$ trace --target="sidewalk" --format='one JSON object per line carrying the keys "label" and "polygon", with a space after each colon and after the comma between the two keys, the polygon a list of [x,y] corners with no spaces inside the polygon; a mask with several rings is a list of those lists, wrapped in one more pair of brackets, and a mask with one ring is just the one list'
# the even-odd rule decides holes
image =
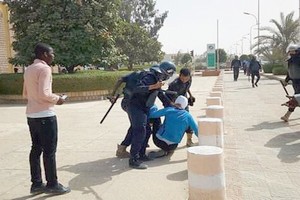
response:
{"label": "sidewalk", "polygon": [[[287,110],[287,108],[279,105],[287,101],[284,90],[278,81],[267,79],[263,75],[257,88],[252,88],[246,77],[242,74],[237,82],[232,81],[232,74],[225,74],[225,81],[224,105],[225,109],[225,168],[227,187],[227,195],[229,200],[299,200],[300,198],[300,127],[300,109],[298,108],[291,116],[289,124],[283,122],[279,119]],[[293,94],[291,86],[288,86],[289,93]],[[283,77],[274,77],[277,79]]]}
{"label": "sidewalk", "polygon": [[[99,122],[110,105],[109,101],[93,101],[95,102],[71,103],[56,107],[59,126],[59,139],[57,155],[58,175],[60,182],[72,189],[71,193],[61,196],[50,196],[46,195],[30,196],[29,192],[30,182],[28,156],[30,148],[30,138],[24,112],[25,112],[25,105],[0,105],[0,178],[2,182],[0,190],[0,199],[28,200],[33,199],[54,199],[139,200],[188,200],[188,188],[185,137],[170,160],[163,158],[148,162],[149,168],[145,170],[136,170],[128,168],[128,159],[119,159],[115,157],[116,146],[123,138],[129,125],[127,117],[120,107],[120,100],[115,106],[101,126]],[[286,101],[285,94],[278,81],[262,77],[258,88],[252,88],[246,77],[242,74],[237,82],[233,81],[232,72],[225,72],[224,79],[225,134],[224,138],[225,144],[224,151],[227,194],[228,200],[295,200],[300,199],[300,131],[300,108],[292,114],[290,123],[282,123],[279,118],[286,112],[286,108],[279,105]],[[191,90],[196,98],[195,106],[190,109],[194,117],[205,117],[205,101],[216,81],[216,77],[206,77],[194,76]],[[149,151],[156,149],[151,140]],[[193,136],[194,141],[198,140]]]}

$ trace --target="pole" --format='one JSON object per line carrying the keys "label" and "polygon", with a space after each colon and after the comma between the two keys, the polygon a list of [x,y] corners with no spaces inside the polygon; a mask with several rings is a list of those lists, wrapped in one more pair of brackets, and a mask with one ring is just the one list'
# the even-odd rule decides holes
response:
{"label": "pole", "polygon": [[217,69],[219,69],[219,20],[217,20],[217,53],[216,51],[217,55],[216,54],[217,57]]}
{"label": "pole", "polygon": [[299,1],[299,16],[298,21],[299,25],[298,29],[299,41],[297,42],[300,42],[300,0]]}
{"label": "pole", "polygon": [[259,39],[260,35],[260,0],[258,0],[258,23],[257,21],[258,29],[258,36],[257,40],[258,44],[258,49],[257,47],[258,52],[257,56],[258,58],[258,62],[260,59],[259,60],[260,52],[260,37]]}

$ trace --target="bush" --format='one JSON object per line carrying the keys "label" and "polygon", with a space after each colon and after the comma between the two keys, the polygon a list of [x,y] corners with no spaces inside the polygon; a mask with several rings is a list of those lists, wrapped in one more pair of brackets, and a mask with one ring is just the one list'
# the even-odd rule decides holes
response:
{"label": "bush", "polygon": [[273,74],[276,75],[286,75],[287,73],[287,69],[284,67],[274,67],[272,71]]}
{"label": "bush", "polygon": [[274,68],[283,68],[285,67],[281,64],[266,64],[262,66],[264,73],[272,73]]}
{"label": "bush", "polygon": [[[126,74],[130,73],[130,71],[121,71],[123,72],[115,71],[109,71],[91,70],[86,71],[82,71],[72,74],[53,74],[53,93],[72,92],[84,91],[103,90],[111,90],[115,84],[118,78]],[[23,86],[23,74],[0,74],[0,94],[4,94],[21,95]]]}

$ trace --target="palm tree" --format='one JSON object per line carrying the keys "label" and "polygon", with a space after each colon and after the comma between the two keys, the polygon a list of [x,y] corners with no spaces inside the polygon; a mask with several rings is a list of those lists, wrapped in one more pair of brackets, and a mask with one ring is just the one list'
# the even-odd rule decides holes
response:
{"label": "palm tree", "polygon": [[[294,12],[290,12],[286,17],[283,13],[280,13],[280,22],[276,21],[274,18],[269,21],[274,24],[276,28],[270,27],[263,27],[259,30],[263,31],[267,31],[270,33],[267,35],[261,35],[259,38],[260,46],[259,53],[257,49],[255,51],[256,55],[258,53],[270,62],[275,63],[283,63],[286,57],[286,50],[289,44],[299,42],[298,33],[299,28],[299,24],[297,20],[293,20]],[[257,43],[253,46],[253,47],[257,47]]]}

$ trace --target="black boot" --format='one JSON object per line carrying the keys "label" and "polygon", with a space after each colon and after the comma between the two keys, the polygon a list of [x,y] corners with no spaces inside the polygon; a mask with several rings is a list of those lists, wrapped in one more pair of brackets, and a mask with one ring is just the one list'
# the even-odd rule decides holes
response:
{"label": "black boot", "polygon": [[130,158],[129,161],[129,165],[131,168],[138,169],[147,169],[148,166],[142,163],[143,162],[135,158]]}

